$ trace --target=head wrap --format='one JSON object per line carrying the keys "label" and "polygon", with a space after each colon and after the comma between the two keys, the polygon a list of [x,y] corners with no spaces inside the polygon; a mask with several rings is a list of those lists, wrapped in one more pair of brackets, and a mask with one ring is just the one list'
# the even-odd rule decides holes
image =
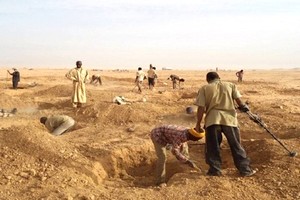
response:
{"label": "head wrap", "polygon": [[201,132],[202,133],[197,132],[194,128],[192,128],[188,130],[189,133],[195,137],[200,139],[204,137],[205,135],[205,131]]}

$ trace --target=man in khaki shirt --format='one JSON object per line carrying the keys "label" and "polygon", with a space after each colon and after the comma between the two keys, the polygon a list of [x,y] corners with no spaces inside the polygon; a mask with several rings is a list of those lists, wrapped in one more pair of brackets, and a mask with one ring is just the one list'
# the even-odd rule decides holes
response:
{"label": "man in khaki shirt", "polygon": [[196,131],[200,131],[200,124],[205,112],[205,116],[206,144],[206,151],[205,155],[207,164],[209,165],[209,169],[206,175],[217,176],[223,175],[221,173],[221,167],[220,144],[222,140],[222,132],[226,137],[231,150],[235,165],[239,172],[243,176],[251,176],[257,172],[249,167],[250,162],[245,151],[240,142],[240,135],[234,101],[239,105],[239,109],[243,112],[249,111],[249,107],[241,102],[241,95],[233,83],[225,82],[221,82],[219,75],[215,72],[209,72],[206,77],[208,84],[201,87],[198,93],[195,104],[198,106],[197,115]]}
{"label": "man in khaki shirt", "polygon": [[45,126],[49,131],[52,134],[58,136],[56,135],[60,135],[66,132],[72,128],[75,124],[75,123],[74,119],[66,115],[55,115],[47,117],[42,117],[40,118],[40,122],[45,125]]}
{"label": "man in khaki shirt", "polygon": [[149,89],[153,89],[155,83],[154,80],[155,82],[156,73],[154,69],[153,68],[152,64],[150,64],[150,67],[147,73],[148,75],[148,81]]}

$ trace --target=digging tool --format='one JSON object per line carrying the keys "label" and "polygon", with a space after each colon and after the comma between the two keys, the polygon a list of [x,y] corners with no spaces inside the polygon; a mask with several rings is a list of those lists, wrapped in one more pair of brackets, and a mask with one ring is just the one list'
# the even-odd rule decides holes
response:
{"label": "digging tool", "polygon": [[193,168],[199,172],[202,172],[202,169],[199,167],[195,165]]}
{"label": "digging tool", "polygon": [[137,86],[136,84],[131,90],[132,93]]}
{"label": "digging tool", "polygon": [[268,129],[266,125],[258,115],[251,113],[253,112],[248,111],[245,113],[247,113],[251,120],[252,120],[256,123],[258,124],[268,132],[282,147],[284,147],[285,150],[289,152],[289,156],[291,157],[295,157],[297,154],[298,153],[294,151],[290,151],[276,136]]}
{"label": "digging tool", "polygon": [[193,161],[189,160],[186,161],[186,162],[190,167],[199,172],[202,172],[202,169],[196,165]]}

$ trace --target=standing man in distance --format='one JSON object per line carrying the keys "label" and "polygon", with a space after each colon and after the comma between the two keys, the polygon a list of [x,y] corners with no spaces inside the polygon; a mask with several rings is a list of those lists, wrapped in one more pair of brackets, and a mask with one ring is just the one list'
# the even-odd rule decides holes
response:
{"label": "standing man in distance", "polygon": [[242,82],[243,81],[243,77],[244,73],[243,70],[239,70],[241,71],[236,72],[236,76],[238,77],[238,82]]}
{"label": "standing man in distance", "polygon": [[156,71],[156,67],[153,67],[153,69],[155,72],[154,78],[154,82],[153,86],[155,86],[156,83],[158,78]]}
{"label": "standing man in distance", "polygon": [[210,166],[207,175],[214,176],[221,176],[221,164],[222,164],[220,152],[221,134],[223,133],[226,137],[231,150],[235,166],[238,169],[241,176],[251,176],[257,172],[250,168],[250,161],[247,156],[245,151],[240,142],[240,134],[238,126],[237,113],[236,113],[234,101],[239,105],[239,109],[243,112],[249,111],[248,105],[242,103],[241,96],[235,85],[229,82],[221,82],[219,75],[215,72],[208,72],[206,78],[208,84],[203,86],[199,89],[195,104],[198,106],[197,115],[197,121],[195,129],[197,131],[201,130],[200,124],[205,113],[205,123],[206,140],[205,151],[206,163]]}
{"label": "standing man in distance", "polygon": [[145,73],[143,72],[141,67],[139,67],[137,73],[136,72],[136,77],[135,82],[138,87],[138,90],[141,94],[142,92],[142,85],[143,81],[146,77]]}
{"label": "standing man in distance", "polygon": [[20,81],[20,75],[19,71],[15,68],[13,68],[14,72],[10,73],[10,72],[8,69],[7,71],[11,76],[12,74],[12,81],[13,89],[17,89],[19,81]]}
{"label": "standing man in distance", "polygon": [[69,79],[73,81],[73,88],[72,101],[73,107],[78,108],[82,107],[82,103],[86,103],[87,98],[86,97],[86,89],[85,84],[88,80],[89,79],[89,75],[88,71],[82,68],[82,63],[81,61],[77,61],[76,64],[76,68],[70,70],[65,76]]}
{"label": "standing man in distance", "polygon": [[155,76],[156,78],[155,70],[153,68],[152,64],[150,64],[150,67],[147,73],[148,73],[148,83],[149,89],[150,89],[152,90],[155,84]]}

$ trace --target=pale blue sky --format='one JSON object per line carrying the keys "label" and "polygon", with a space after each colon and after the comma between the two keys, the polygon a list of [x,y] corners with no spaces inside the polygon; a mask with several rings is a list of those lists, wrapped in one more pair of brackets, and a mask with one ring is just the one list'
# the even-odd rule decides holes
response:
{"label": "pale blue sky", "polygon": [[1,27],[0,36],[0,67],[53,67],[58,68],[75,66],[76,60],[83,60],[83,66],[91,68],[128,68],[135,69],[139,67],[148,68],[150,63],[159,68],[168,67],[176,69],[205,69],[218,67],[227,69],[272,68],[289,68],[300,67],[300,1],[296,0],[186,0],[156,0],[146,1],[126,0],[122,1],[114,0],[0,0],[0,23]]}

